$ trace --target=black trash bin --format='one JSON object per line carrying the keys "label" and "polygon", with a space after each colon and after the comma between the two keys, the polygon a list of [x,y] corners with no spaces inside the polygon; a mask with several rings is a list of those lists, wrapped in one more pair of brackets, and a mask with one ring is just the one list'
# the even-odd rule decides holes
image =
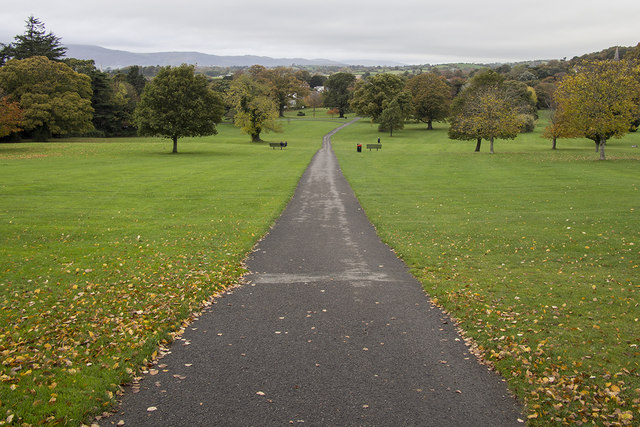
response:
{"label": "black trash bin", "polygon": [[362,152],[362,144],[357,144],[357,152]]}

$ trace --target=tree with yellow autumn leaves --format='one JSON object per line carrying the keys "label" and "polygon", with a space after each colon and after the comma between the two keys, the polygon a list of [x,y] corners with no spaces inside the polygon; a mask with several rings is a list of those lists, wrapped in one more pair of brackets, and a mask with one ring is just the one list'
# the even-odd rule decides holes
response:
{"label": "tree with yellow autumn leaves", "polygon": [[547,132],[551,136],[556,131],[560,132],[555,136],[580,136],[593,140],[600,155],[600,161],[605,159],[605,146],[609,139],[622,137],[631,130],[632,124],[638,115],[640,95],[639,69],[637,65],[630,61],[596,61],[581,65],[561,81],[555,95],[557,105],[556,116],[557,120]]}

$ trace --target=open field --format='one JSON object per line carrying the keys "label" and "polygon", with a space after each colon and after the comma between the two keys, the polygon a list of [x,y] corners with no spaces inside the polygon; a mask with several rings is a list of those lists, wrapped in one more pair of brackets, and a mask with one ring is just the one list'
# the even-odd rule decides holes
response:
{"label": "open field", "polygon": [[88,416],[109,408],[115,400],[120,384],[132,378],[138,369],[151,359],[159,343],[165,343],[215,292],[235,283],[243,272],[242,259],[283,210],[311,157],[321,145],[322,136],[345,120],[330,121],[325,114],[325,121],[283,121],[285,134],[264,134],[264,140],[274,142],[289,140],[287,151],[273,150],[265,144],[253,144],[232,125],[221,125],[219,136],[178,141],[179,155],[171,155],[171,141],[154,138],[85,140],[81,138],[44,143],[0,144],[0,351],[2,363],[0,389],[0,424],[8,420],[16,424],[62,423],[76,426]]}
{"label": "open field", "polygon": [[[608,161],[599,161],[593,143],[587,140],[559,141],[557,150],[552,152],[550,142],[539,137],[540,128],[513,141],[495,141],[496,155],[489,155],[486,141],[480,153],[474,153],[475,142],[449,141],[443,124],[430,133],[423,125],[411,125],[391,138],[376,131],[376,126],[362,121],[336,134],[333,145],[343,170],[379,235],[405,260],[430,295],[456,319],[466,335],[474,339],[482,356],[507,378],[513,391],[528,405],[529,422],[533,425],[572,423],[633,424],[640,422],[640,280],[640,148],[640,134],[631,134],[621,140],[612,140],[607,147]],[[381,136],[384,149],[356,153],[356,143],[372,143]]]}
{"label": "open field", "polygon": [[[286,153],[251,142],[230,125],[221,125],[219,136],[178,141],[179,155],[171,155],[171,142],[157,138],[74,140],[43,143],[0,144],[0,355],[0,421],[36,424],[40,422],[77,424],[91,414],[107,410],[118,396],[119,384],[131,378],[185,323],[216,291],[235,283],[242,273],[242,259],[283,209],[308,162],[321,143],[321,136],[340,124],[319,108],[315,120],[296,121],[296,112],[287,112],[284,134],[263,134],[265,141],[289,141]],[[608,144],[606,162],[600,162],[591,141],[559,141],[557,152],[537,133],[520,136],[516,141],[496,141],[496,154],[474,153],[475,142],[448,141],[443,125],[428,133],[422,125],[410,125],[391,139],[363,120],[332,137],[341,165],[379,234],[408,263],[429,294],[452,314],[479,346],[477,350],[506,377],[515,393],[528,404],[531,425],[568,422],[637,423],[640,398],[639,359],[640,297],[639,269],[640,151],[640,135],[634,134]],[[356,153],[355,143],[371,143],[382,137],[383,151]]]}

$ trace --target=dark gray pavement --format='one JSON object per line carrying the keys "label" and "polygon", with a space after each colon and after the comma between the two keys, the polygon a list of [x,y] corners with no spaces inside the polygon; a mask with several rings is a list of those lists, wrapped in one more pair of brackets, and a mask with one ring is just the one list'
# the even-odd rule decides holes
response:
{"label": "dark gray pavement", "polygon": [[330,138],[337,130],[324,137],[322,149],[315,155],[286,211],[248,260],[249,282],[220,298],[193,323],[160,362],[157,375],[148,375],[140,382],[137,394],[127,389],[120,411],[100,424],[107,425],[123,420],[127,426],[273,426],[299,424],[318,426],[521,426],[521,407],[509,394],[503,380],[476,361],[443,313],[431,305],[422,288],[389,248],[381,243],[340,170],[330,145]]}

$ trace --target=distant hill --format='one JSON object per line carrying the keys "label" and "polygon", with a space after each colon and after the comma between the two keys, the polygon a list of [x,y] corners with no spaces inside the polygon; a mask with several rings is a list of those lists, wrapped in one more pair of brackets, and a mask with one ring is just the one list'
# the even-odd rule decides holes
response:
{"label": "distant hill", "polygon": [[261,65],[268,67],[299,65],[319,65],[330,66],[367,65],[375,63],[377,65],[403,65],[401,64],[391,64],[380,61],[354,61],[349,64],[325,59],[283,58],[275,58],[260,56],[223,56],[213,55],[196,52],[168,52],[146,53],[136,53],[125,51],[108,49],[91,45],[75,45],[71,44],[67,46],[66,56],[79,59],[93,59],[97,67],[103,69],[117,69],[133,65],[146,66],[178,66],[184,63],[202,66],[219,66],[223,67]]}

